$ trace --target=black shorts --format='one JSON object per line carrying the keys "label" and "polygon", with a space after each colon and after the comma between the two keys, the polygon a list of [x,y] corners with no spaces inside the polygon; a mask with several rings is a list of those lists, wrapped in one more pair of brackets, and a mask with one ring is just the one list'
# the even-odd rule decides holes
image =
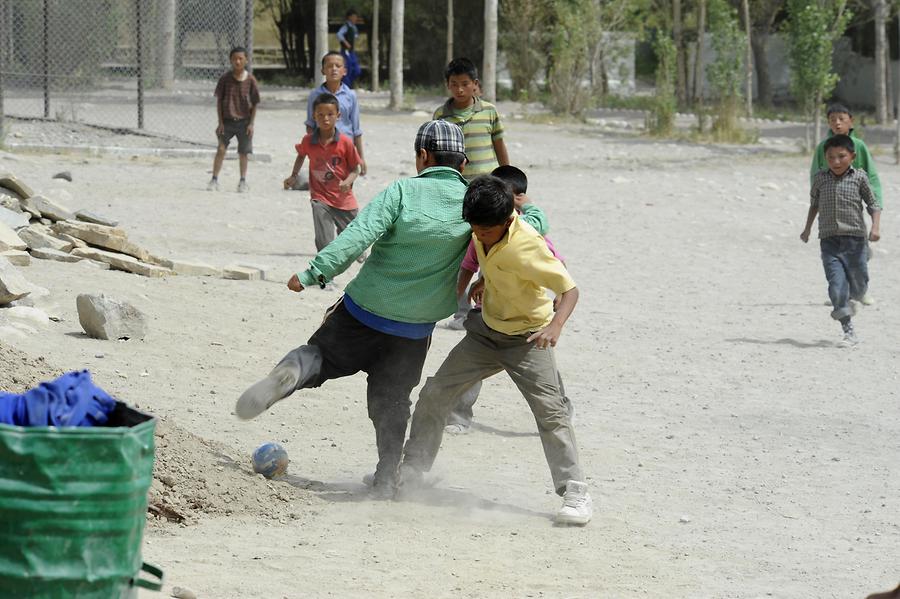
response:
{"label": "black shorts", "polygon": [[219,142],[227,148],[232,137],[237,136],[238,142],[238,148],[237,150],[239,154],[252,154],[252,137],[248,135],[247,128],[250,122],[249,118],[236,120],[224,119],[224,129],[223,134],[219,136]]}

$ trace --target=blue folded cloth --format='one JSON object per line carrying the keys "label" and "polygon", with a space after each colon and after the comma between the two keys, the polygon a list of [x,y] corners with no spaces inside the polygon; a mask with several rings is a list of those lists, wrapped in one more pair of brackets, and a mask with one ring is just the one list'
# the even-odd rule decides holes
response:
{"label": "blue folded cloth", "polygon": [[38,386],[22,394],[16,394],[0,392],[0,423],[22,426],[87,427],[104,424],[108,418],[108,414],[115,408],[116,400],[93,383],[87,370],[66,373],[52,381],[42,383]]}

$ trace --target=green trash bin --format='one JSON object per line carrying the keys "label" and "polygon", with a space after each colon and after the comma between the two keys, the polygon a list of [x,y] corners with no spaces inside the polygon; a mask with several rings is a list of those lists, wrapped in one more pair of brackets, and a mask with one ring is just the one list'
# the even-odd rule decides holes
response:
{"label": "green trash bin", "polygon": [[[4,597],[39,599],[73,598],[86,599],[130,599],[137,596],[137,587],[161,589],[162,571],[141,562],[141,547],[147,508],[147,495],[152,479],[155,419],[118,401],[105,426],[84,428],[28,427],[0,425],[0,593]],[[149,574],[154,580],[140,578],[142,572]]]}

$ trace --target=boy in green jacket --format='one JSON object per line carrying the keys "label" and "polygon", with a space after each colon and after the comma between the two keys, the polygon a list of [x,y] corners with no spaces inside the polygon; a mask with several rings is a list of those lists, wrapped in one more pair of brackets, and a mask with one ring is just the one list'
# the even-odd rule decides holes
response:
{"label": "boy in green jacket", "polygon": [[462,129],[446,121],[431,121],[420,126],[414,145],[417,176],[395,181],[369,203],[334,241],[318,252],[307,269],[294,275],[287,284],[289,289],[299,293],[306,287],[324,284],[347,269],[369,245],[372,252],[354,279],[347,285],[344,296],[327,311],[324,322],[305,344],[288,353],[270,374],[242,393],[234,411],[240,419],[254,418],[298,389],[322,386],[325,380],[367,372],[367,414],[374,424],[378,457],[373,483],[376,497],[392,498],[411,405],[409,397],[412,389],[418,384],[435,323],[453,313],[457,307],[456,292],[457,273],[471,236],[470,226],[463,220],[462,206],[467,184],[461,173],[467,159]]}

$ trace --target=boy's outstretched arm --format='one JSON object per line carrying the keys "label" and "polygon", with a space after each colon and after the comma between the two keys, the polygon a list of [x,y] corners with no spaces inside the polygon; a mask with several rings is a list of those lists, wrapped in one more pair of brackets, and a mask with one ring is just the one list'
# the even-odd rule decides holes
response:
{"label": "boy's outstretched arm", "polygon": [[364,155],[363,150],[363,140],[362,135],[356,135],[353,140],[358,153],[360,158],[360,176],[365,176],[367,172],[367,166]]}
{"label": "boy's outstretched arm", "polygon": [[289,189],[293,186],[305,160],[305,154],[298,153],[293,166],[291,175],[285,179],[283,183],[284,189]]}
{"label": "boy's outstretched arm", "polygon": [[811,205],[808,211],[807,219],[806,224],[803,231],[800,236],[801,239],[804,243],[808,242],[811,229],[813,223],[818,213],[818,209],[817,205]]}
{"label": "boy's outstretched arm", "polygon": [[529,336],[527,340],[529,343],[533,341],[538,348],[555,347],[560,336],[563,326],[573,311],[580,295],[576,286],[559,296],[559,304],[552,320],[545,328]]}
{"label": "boy's outstretched arm", "polygon": [[469,284],[475,273],[472,271],[461,267],[459,271],[456,290],[457,298],[463,297]]}

